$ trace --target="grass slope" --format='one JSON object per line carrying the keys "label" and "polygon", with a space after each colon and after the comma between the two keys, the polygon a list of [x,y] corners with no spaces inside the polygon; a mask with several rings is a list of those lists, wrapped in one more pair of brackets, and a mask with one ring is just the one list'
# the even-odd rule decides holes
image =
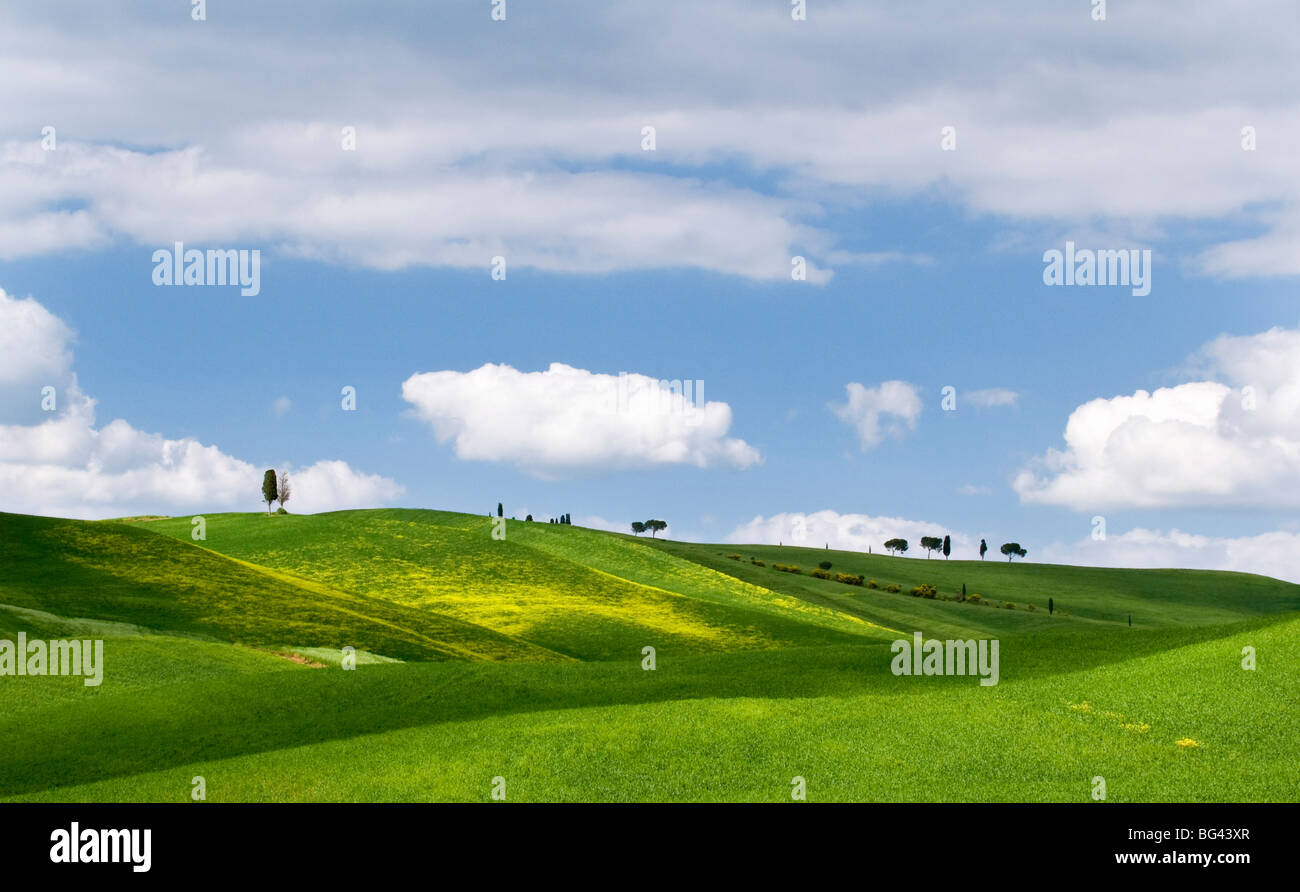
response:
{"label": "grass slope", "polygon": [[[856,618],[747,584],[684,559],[603,534],[567,526],[507,521],[505,541],[493,540],[490,518],[444,512],[394,509],[338,512],[310,516],[247,514],[207,515],[207,547],[234,557],[346,591],[358,592],[410,608],[435,611],[583,660],[628,658],[648,645],[686,652],[732,651],[893,639],[897,634]],[[142,523],[142,527],[188,540],[189,519]]]}
{"label": "grass slope", "polygon": [[[54,800],[184,799],[193,775],[205,776],[213,800],[486,800],[492,776],[506,776],[512,800],[783,800],[795,775],[806,777],[813,800],[910,800],[1087,801],[1093,775],[1106,776],[1111,800],[1293,800],[1300,775],[1300,743],[1295,734],[1295,666],[1300,659],[1300,618],[1224,628],[1024,636],[1008,647],[1002,684],[983,688],[968,677],[898,678],[889,673],[889,648],[878,645],[680,657],[645,673],[634,662],[556,665],[442,663],[269,675],[252,689],[229,679],[146,695],[128,692],[77,709],[76,722],[112,747],[111,761],[53,730],[66,726],[67,705],[29,714],[24,724],[0,731],[0,747],[9,754],[0,773],[0,792],[16,798]],[[1248,643],[1267,659],[1258,672],[1241,671],[1238,653]]]}
{"label": "grass slope", "polygon": [[[920,628],[939,634],[969,628],[984,633],[1040,630],[1065,622],[1126,625],[1130,615],[1135,628],[1223,624],[1300,609],[1300,586],[1263,576],[1231,572],[1171,569],[1143,570],[1079,567],[1035,563],[907,558],[791,546],[725,546],[650,540],[654,547],[750,582],[819,604],[829,605],[893,627]],[[1012,601],[1016,610],[913,598],[906,592],[923,582],[936,585],[942,595],[955,596],[965,583],[967,591],[998,602]],[[807,576],[822,561],[831,561],[833,570],[877,580],[880,585],[899,583],[903,591],[896,595]],[[801,567],[801,575],[771,569],[774,562]],[[1054,600],[1058,615],[1047,616],[1048,599]],[[751,557],[764,561],[765,568],[751,564]]]}
{"label": "grass slope", "polygon": [[57,616],[128,623],[157,631],[260,646],[322,646],[337,649],[347,645],[401,659],[473,658],[503,660],[561,658],[547,650],[458,619],[336,589],[237,561],[189,543],[178,542],[135,525],[83,522],[0,513],[0,605],[42,611]]}
{"label": "grass slope", "polygon": [[[1300,587],[1246,574],[1117,570],[896,558],[791,547],[692,545],[544,524],[509,523],[506,542],[493,541],[487,517],[397,509],[311,516],[207,515],[207,542],[191,542],[189,518],[90,523],[0,514],[0,636],[105,638],[105,683],[88,689],[76,678],[0,678],[0,799],[185,801],[194,775],[205,776],[211,800],[485,800],[493,777],[505,776],[510,800],[788,800],[791,777],[806,777],[811,800],[1089,800],[1092,776],[1105,776],[1112,801],[1296,800],[1300,769]],[[993,637],[1001,640],[1001,682],[989,688],[968,677],[898,677],[891,673],[889,641],[918,628],[931,637]],[[773,561],[813,568],[824,559],[838,570],[904,586],[898,595],[774,571]],[[1016,610],[910,597],[905,591],[921,581],[1016,602]],[[347,643],[361,650],[356,671],[340,671],[338,648]],[[640,667],[645,643],[659,651],[654,672]],[[1246,645],[1259,654],[1256,672],[1240,668]],[[1065,613],[1046,615],[1049,595]]]}

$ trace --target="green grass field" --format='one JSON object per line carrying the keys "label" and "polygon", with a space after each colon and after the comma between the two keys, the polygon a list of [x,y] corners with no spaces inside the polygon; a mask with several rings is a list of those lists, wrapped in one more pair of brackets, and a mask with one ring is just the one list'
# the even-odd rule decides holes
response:
{"label": "green grass field", "polygon": [[[488,801],[500,777],[509,801],[790,801],[793,778],[803,778],[811,801],[1091,801],[1094,777],[1105,777],[1108,801],[1297,801],[1300,772],[1300,586],[1248,574],[1174,570],[1118,570],[878,556],[811,548],[688,544],[540,523],[509,522],[505,541],[493,540],[489,518],[435,511],[377,510],[310,515],[206,514],[206,540],[192,541],[190,518],[89,522],[0,514],[0,637],[103,639],[103,685],[87,688],[78,677],[0,676],[0,799],[55,801],[186,801],[200,775],[210,801]],[[1000,683],[986,687],[970,676],[895,676],[889,643],[919,630],[928,638],[998,639]],[[819,561],[878,582],[876,590],[811,577]],[[922,582],[938,587],[934,600],[908,594]],[[356,670],[342,669],[343,647],[356,648]],[[955,600],[963,584],[986,604]],[[1257,654],[1254,672],[1241,668],[1247,646]],[[645,647],[655,648],[656,668],[643,669]],[[800,566],[799,575],[773,569],[774,562]]]}

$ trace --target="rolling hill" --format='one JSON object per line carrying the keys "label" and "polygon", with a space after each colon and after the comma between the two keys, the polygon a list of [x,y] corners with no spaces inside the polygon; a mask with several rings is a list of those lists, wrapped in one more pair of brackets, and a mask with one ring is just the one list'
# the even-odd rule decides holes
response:
{"label": "rolling hill", "polygon": [[[1300,776],[1300,586],[1248,574],[1171,570],[1121,570],[897,558],[810,548],[689,544],[547,524],[509,522],[505,541],[493,540],[488,517],[397,509],[306,515],[207,514],[207,540],[193,542],[189,518],[88,522],[0,514],[0,639],[28,636],[104,638],[104,684],[85,688],[77,678],[0,678],[0,799],[185,801],[193,776],[204,776],[211,800],[486,800],[492,777],[506,777],[511,800],[788,800],[792,777],[806,777],[811,800],[1087,800],[1090,777],[1104,775],[1114,800],[1295,800]],[[930,637],[995,638],[1001,641],[1000,682],[990,687],[959,676],[902,677],[892,674],[890,642],[916,631]],[[901,586],[899,594],[814,578],[808,572],[825,559],[835,570]],[[355,672],[337,668],[345,644],[360,651]],[[907,594],[922,582],[938,587],[934,600]],[[954,600],[963,583],[986,604]],[[1241,668],[1246,647],[1258,654],[1256,671]],[[646,646],[655,648],[655,669],[643,668]],[[779,572],[774,563],[800,565],[802,573]]]}

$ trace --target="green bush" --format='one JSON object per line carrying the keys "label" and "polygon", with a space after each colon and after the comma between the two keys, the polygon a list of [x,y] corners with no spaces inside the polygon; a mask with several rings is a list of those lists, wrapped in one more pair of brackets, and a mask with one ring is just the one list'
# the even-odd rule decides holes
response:
{"label": "green bush", "polygon": [[875,579],[870,579],[867,583],[866,587],[870,589],[878,589],[879,585]]}
{"label": "green bush", "polygon": [[1007,609],[1015,609],[1015,604],[1012,602],[1006,601],[1003,606]]}
{"label": "green bush", "polygon": [[802,572],[799,567],[794,565],[788,565],[777,563],[773,563],[773,568],[779,571],[798,574]]}
{"label": "green bush", "polygon": [[968,596],[967,601],[970,603],[978,604],[982,603],[982,598],[978,593],[973,593]]}
{"label": "green bush", "polygon": [[820,569],[825,570],[830,570],[832,567],[832,562],[823,560],[819,564]]}
{"label": "green bush", "polygon": [[275,514],[280,515],[287,515],[288,513],[285,508],[282,506],[275,511]]}
{"label": "green bush", "polygon": [[896,583],[890,583],[885,587],[885,591],[892,593],[897,593],[901,591],[901,586]]}
{"label": "green bush", "polygon": [[937,589],[934,585],[928,584],[922,584],[910,590],[912,595],[918,597],[924,597],[930,599],[934,599],[937,594]]}
{"label": "green bush", "polygon": [[739,561],[741,559],[741,555],[737,554],[730,554],[726,556],[730,559]]}
{"label": "green bush", "polygon": [[751,558],[751,564],[762,567],[766,566],[765,562],[756,558]]}
{"label": "green bush", "polygon": [[811,575],[817,578],[829,580],[833,578],[832,575],[829,571],[821,569],[816,569],[811,572]]}
{"label": "green bush", "polygon": [[864,583],[864,577],[861,575],[854,575],[842,573],[837,573],[835,578],[837,582],[861,587]]}

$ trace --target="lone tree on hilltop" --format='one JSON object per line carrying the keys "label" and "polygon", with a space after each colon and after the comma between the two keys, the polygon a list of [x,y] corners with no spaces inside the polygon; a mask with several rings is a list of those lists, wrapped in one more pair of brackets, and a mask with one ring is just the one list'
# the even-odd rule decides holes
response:
{"label": "lone tree on hilltop", "polygon": [[271,512],[271,506],[276,500],[278,496],[278,491],[276,473],[272,468],[265,471],[262,486],[262,494],[263,500],[267,505],[267,512],[269,516]]}
{"label": "lone tree on hilltop", "polygon": [[931,536],[921,537],[920,544],[927,552],[927,559],[929,558],[930,552],[941,549],[943,544],[940,538]]}
{"label": "lone tree on hilltop", "polygon": [[277,499],[281,510],[284,510],[285,503],[290,500],[291,494],[290,478],[288,470],[281,470],[278,476]]}
{"label": "lone tree on hilltop", "polygon": [[979,551],[980,557],[983,561],[988,548],[985,539],[981,539]]}
{"label": "lone tree on hilltop", "polygon": [[893,554],[904,554],[908,549],[908,540],[900,538],[895,538],[885,542],[884,547]]}
{"label": "lone tree on hilltop", "polygon": [[942,552],[947,560],[951,553],[951,540],[949,535],[945,535],[943,539]]}
{"label": "lone tree on hilltop", "polygon": [[1028,552],[1017,543],[1012,542],[1010,543],[1004,543],[1001,547],[1001,553],[1007,556],[1009,562],[1016,556],[1024,558]]}
{"label": "lone tree on hilltop", "polygon": [[631,528],[634,533],[639,536],[642,533],[646,531],[646,523],[639,521],[631,523]]}
{"label": "lone tree on hilltop", "polygon": [[667,528],[667,523],[664,521],[656,519],[652,519],[645,522],[645,528],[652,532],[652,539],[658,531],[661,531]]}

